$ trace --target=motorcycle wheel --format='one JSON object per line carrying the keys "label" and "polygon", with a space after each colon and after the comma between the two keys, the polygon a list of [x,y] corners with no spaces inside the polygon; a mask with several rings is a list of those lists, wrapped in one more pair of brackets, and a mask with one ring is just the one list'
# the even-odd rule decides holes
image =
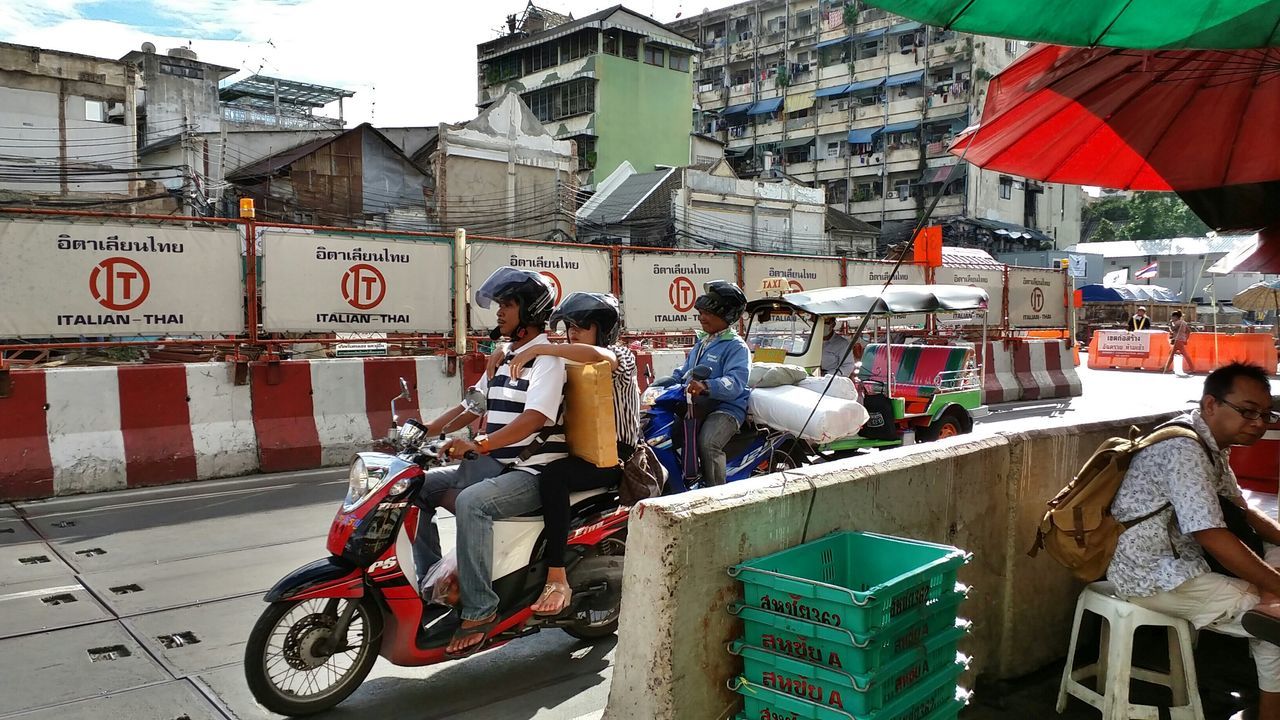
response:
{"label": "motorcycle wheel", "polygon": [[329,631],[349,600],[315,599],[272,603],[263,612],[251,632],[246,646],[244,664],[247,683],[255,699],[268,710],[285,716],[305,716],[328,710],[341,702],[359,687],[376,662],[383,629],[381,609],[372,597],[367,595],[358,600],[347,629],[345,650],[334,652],[318,646],[332,638]]}
{"label": "motorcycle wheel", "polygon": [[573,569],[573,575],[586,577],[603,576],[610,582],[618,582],[619,590],[609,608],[602,610],[597,610],[589,608],[579,611],[571,624],[561,626],[565,632],[576,639],[589,641],[602,639],[615,634],[618,626],[620,611],[622,569],[625,551],[625,535],[620,533],[603,541],[598,549],[598,554],[584,559]]}

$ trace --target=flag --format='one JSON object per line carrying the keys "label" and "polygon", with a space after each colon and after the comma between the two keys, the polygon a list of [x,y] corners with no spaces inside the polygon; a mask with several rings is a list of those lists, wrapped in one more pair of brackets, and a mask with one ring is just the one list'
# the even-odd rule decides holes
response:
{"label": "flag", "polygon": [[1103,283],[1103,287],[1116,287],[1126,284],[1128,279],[1128,269],[1125,268],[1104,274]]}
{"label": "flag", "polygon": [[1153,262],[1148,265],[1138,270],[1134,275],[1135,279],[1152,279],[1158,277],[1158,262]]}

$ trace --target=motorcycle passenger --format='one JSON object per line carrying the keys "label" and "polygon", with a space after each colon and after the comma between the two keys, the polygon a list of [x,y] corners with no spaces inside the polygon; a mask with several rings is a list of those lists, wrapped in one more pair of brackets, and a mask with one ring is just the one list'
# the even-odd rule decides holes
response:
{"label": "motorcycle passenger", "polygon": [[[609,362],[612,367],[614,414],[619,459],[625,463],[642,440],[639,409],[640,405],[636,360],[631,350],[617,341],[622,327],[618,300],[611,294],[576,292],[566,297],[550,316],[549,325],[554,332],[560,322],[564,321],[569,343],[559,345],[541,344],[520,354],[511,364],[515,373],[537,357],[552,356],[579,363]],[[546,465],[539,477],[546,536],[547,579],[542,594],[532,608],[537,615],[549,617],[559,615],[569,606],[572,595],[564,565],[570,518],[569,492],[619,486],[622,480],[622,467],[600,468],[586,460],[571,455]]]}
{"label": "motorcycle passenger", "polygon": [[746,306],[746,297],[736,285],[723,279],[704,283],[704,292],[695,302],[702,331],[683,364],[669,377],[659,380],[654,384],[667,385],[683,382],[691,370],[700,365],[710,366],[712,374],[704,381],[691,380],[688,384],[689,392],[706,398],[709,410],[698,431],[698,449],[703,486],[724,485],[726,478],[726,459],[724,447],[737,432],[745,419],[749,396],[750,350],[734,328]]}
{"label": "motorcycle passenger", "polygon": [[[414,545],[414,558],[420,577],[441,557],[438,530],[433,520],[434,509],[448,490],[461,489],[456,500],[457,558],[462,622],[445,651],[458,657],[481,650],[496,621],[499,598],[491,586],[493,520],[534,512],[540,504],[537,474],[548,464],[567,456],[565,437],[559,423],[565,379],[564,361],[551,356],[523,364],[517,373],[508,361],[499,366],[492,379],[483,376],[474,388],[487,396],[486,432],[472,441],[454,437],[443,444],[442,451],[452,458],[463,457],[470,451],[478,455],[455,466],[431,469],[415,502],[423,511]],[[511,341],[507,359],[519,358],[526,350],[550,344],[543,330],[554,306],[554,289],[543,275],[507,266],[497,269],[475,293],[476,304],[485,309],[497,302],[497,327],[490,333],[493,340],[506,335]],[[427,434],[447,433],[463,428],[480,416],[461,404],[427,424]]]}

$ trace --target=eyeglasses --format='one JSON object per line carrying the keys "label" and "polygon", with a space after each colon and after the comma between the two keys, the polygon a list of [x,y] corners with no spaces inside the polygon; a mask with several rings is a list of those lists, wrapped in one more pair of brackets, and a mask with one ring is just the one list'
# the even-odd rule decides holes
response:
{"label": "eyeglasses", "polygon": [[1269,411],[1260,411],[1241,407],[1232,403],[1224,398],[1218,397],[1217,401],[1235,410],[1240,416],[1246,420],[1253,421],[1263,420],[1269,424],[1277,423],[1280,419],[1280,413]]}

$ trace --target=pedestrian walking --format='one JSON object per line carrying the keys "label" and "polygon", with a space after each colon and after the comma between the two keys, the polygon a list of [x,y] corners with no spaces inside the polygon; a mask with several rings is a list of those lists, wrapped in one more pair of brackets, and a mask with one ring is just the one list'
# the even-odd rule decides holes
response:
{"label": "pedestrian walking", "polygon": [[1168,373],[1173,370],[1175,356],[1182,356],[1182,370],[1176,375],[1187,376],[1194,371],[1190,358],[1186,351],[1190,333],[1190,325],[1183,319],[1181,311],[1176,310],[1171,313],[1170,330],[1172,349],[1164,372]]}

